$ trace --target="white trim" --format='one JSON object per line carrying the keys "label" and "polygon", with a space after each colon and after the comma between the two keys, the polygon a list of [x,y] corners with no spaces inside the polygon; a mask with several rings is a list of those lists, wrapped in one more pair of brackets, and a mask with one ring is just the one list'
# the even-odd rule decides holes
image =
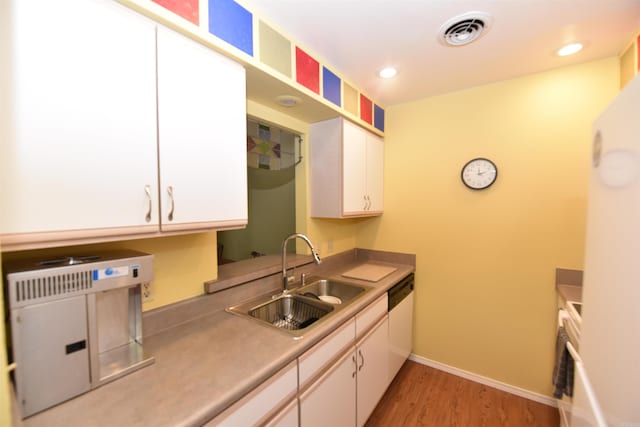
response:
{"label": "white trim", "polygon": [[410,360],[469,380],[492,387],[511,394],[553,407],[558,407],[557,402],[554,398],[530,391],[505,383],[467,371],[463,370],[435,361],[416,355],[412,353],[409,357]]}

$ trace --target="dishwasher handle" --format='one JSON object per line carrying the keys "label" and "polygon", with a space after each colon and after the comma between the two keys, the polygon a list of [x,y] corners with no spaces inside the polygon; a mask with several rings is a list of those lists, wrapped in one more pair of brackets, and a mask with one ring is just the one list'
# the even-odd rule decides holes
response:
{"label": "dishwasher handle", "polygon": [[414,273],[411,273],[391,288],[388,291],[388,310],[389,312],[403,300],[413,291],[414,287]]}

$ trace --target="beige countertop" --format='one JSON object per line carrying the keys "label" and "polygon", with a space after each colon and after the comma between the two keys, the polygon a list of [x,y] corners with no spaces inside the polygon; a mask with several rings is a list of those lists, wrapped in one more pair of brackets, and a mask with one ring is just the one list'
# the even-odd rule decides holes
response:
{"label": "beige countertop", "polygon": [[566,301],[573,301],[582,302],[582,286],[559,284],[561,285],[557,285],[557,290],[561,297]]}
{"label": "beige countertop", "polygon": [[[195,319],[161,331],[145,338],[144,349],[155,357],[155,363],[131,374],[21,421],[14,417],[14,424],[28,426],[100,426],[104,425],[155,426],[199,425],[214,417],[301,354],[373,301],[395,283],[415,270],[415,257],[412,265],[366,259],[357,255],[323,267],[318,273],[325,277],[370,286],[374,289],[313,328],[301,340],[294,340],[290,335],[222,310],[214,310]],[[342,277],[341,273],[362,264],[367,261],[396,267],[394,272],[375,283]],[[316,272],[313,267],[306,267],[312,274]],[[366,251],[365,258],[374,251]],[[389,254],[392,262],[394,254]]]}
{"label": "beige countertop", "polygon": [[556,288],[560,296],[566,301],[573,301],[582,302],[582,293],[583,271],[579,270],[562,268],[556,268]]}

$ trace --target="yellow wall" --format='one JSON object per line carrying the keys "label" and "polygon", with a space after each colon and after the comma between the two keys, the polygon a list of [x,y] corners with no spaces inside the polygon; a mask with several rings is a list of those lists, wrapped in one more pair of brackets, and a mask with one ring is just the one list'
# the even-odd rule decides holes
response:
{"label": "yellow wall", "polygon": [[[363,223],[357,243],[363,247],[417,253],[417,296],[415,324],[414,351],[420,356],[542,394],[550,395],[556,319],[555,267],[582,268],[592,121],[617,94],[618,60],[613,58],[487,85],[388,108],[385,151],[385,214],[379,219]],[[497,182],[486,191],[470,191],[460,181],[460,168],[473,157],[488,157],[496,163],[499,170]]]}

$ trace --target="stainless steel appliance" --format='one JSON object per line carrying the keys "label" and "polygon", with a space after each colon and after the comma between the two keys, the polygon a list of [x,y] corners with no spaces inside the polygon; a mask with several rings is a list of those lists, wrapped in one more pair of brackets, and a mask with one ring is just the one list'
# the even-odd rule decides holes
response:
{"label": "stainless steel appliance", "polygon": [[414,275],[413,272],[391,288],[388,292],[389,328],[389,342],[390,346],[389,363],[389,378],[393,378],[397,373],[410,354],[412,349],[413,316],[414,296]]}
{"label": "stainless steel appliance", "polygon": [[134,251],[113,251],[95,255],[44,260],[24,260],[8,263],[3,267],[10,320],[9,354],[15,364],[14,379],[17,398],[22,417],[26,417],[152,363],[155,359],[144,353],[142,345],[141,286],[153,280],[153,255]]}

